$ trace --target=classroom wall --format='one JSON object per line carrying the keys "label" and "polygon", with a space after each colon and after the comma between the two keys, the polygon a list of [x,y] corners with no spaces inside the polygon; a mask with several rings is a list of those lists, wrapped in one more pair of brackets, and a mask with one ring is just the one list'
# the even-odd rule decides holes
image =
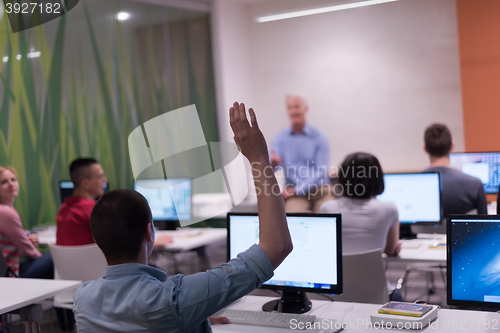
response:
{"label": "classroom wall", "polygon": [[[218,22],[230,20],[222,14],[230,3],[238,8],[239,19],[225,29],[228,36],[218,32],[219,43],[235,54],[245,51],[245,57],[238,59],[243,68],[250,68],[251,87],[244,83],[251,93],[248,104],[255,108],[264,134],[268,140],[289,123],[285,112],[284,97],[286,93],[297,91],[307,94],[310,106],[309,122],[327,134],[331,145],[331,164],[338,164],[346,154],[355,151],[370,151],[379,157],[386,171],[422,170],[429,162],[422,149],[424,128],[434,122],[445,122],[453,131],[457,150],[464,150],[462,104],[461,100],[456,9],[455,0],[407,0],[355,9],[265,23],[255,23],[254,18],[259,15],[277,13],[293,9],[302,9],[344,2],[329,0],[279,0],[248,2],[216,0],[214,19]],[[236,68],[233,78],[223,75],[226,80],[225,85],[218,84],[219,93],[231,96],[231,92],[246,76],[232,64],[221,61],[218,72]],[[232,137],[228,126],[220,123],[221,138]],[[227,101],[218,104],[219,118],[227,111]],[[240,34],[236,38],[228,33],[248,28],[248,33]]]}
{"label": "classroom wall", "polygon": [[500,83],[500,2],[496,0],[457,0],[457,11],[459,35],[461,73],[462,77],[462,88],[465,148],[466,152],[483,151],[500,151],[500,137],[498,133],[498,127],[500,123],[500,95],[499,91]]}

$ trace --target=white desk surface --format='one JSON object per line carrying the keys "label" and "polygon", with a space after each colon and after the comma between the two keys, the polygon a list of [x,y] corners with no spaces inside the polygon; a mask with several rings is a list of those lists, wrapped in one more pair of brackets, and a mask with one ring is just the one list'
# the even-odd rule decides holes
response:
{"label": "white desk surface", "polygon": [[57,280],[35,279],[13,278],[0,278],[0,314],[6,313],[23,307],[32,304],[42,301],[59,293],[69,291],[75,290],[81,285],[81,281]]}
{"label": "white desk surface", "polygon": [[172,251],[188,251],[200,247],[212,244],[216,242],[226,240],[227,236],[227,230],[224,228],[185,228],[178,231],[177,230],[169,231],[157,231],[156,236],[157,238],[163,235],[169,235],[173,237],[173,242],[165,246],[165,250]]}
{"label": "white desk surface", "polygon": [[[227,232],[225,228],[185,228],[180,231],[156,231],[156,239],[162,235],[171,235],[173,238],[173,242],[165,247],[165,250],[176,251],[188,251],[203,246],[209,245],[216,242],[224,240],[227,238]],[[56,230],[55,226],[38,232],[39,239],[39,243],[43,245],[54,244],[56,243]]]}
{"label": "white desk surface", "polygon": [[[334,319],[340,322],[343,320],[346,326],[344,332],[372,332],[376,331],[381,332],[465,332],[469,333],[496,332],[500,332],[500,314],[493,312],[473,311],[446,309],[441,309],[438,314],[438,319],[422,330],[388,329],[376,329],[370,325],[370,315],[377,312],[381,305],[369,304],[312,300],[313,306],[312,310],[309,314],[316,315],[320,322],[326,326],[330,326],[329,319]],[[249,332],[269,333],[291,331],[288,329],[283,329],[241,325],[231,324],[221,324],[212,326],[214,333],[251,333]],[[245,296],[244,298],[230,306],[229,308],[234,309],[249,310],[260,311],[263,304],[272,299],[272,297],[254,296]],[[306,330],[301,332],[322,332],[320,328],[315,330]],[[324,329],[323,333],[331,333],[333,329]]]}
{"label": "white desk surface", "polygon": [[[419,234],[417,239],[407,240],[401,240],[402,244],[402,249],[398,257],[386,257],[386,260],[390,262],[418,262],[441,263],[446,265],[446,246],[442,245],[446,243],[446,235],[438,234]],[[437,245],[441,244],[441,246]]]}
{"label": "white desk surface", "polygon": [[56,227],[55,225],[47,228],[43,230],[37,231],[37,233],[39,240],[40,245],[56,244]]}

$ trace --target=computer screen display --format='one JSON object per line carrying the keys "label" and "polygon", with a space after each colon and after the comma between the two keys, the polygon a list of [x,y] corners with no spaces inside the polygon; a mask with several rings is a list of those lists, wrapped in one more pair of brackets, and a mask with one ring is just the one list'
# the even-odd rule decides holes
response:
{"label": "computer screen display", "polygon": [[[73,195],[74,185],[72,181],[60,181],[59,184],[60,195],[61,199],[61,203],[62,203],[66,200],[65,199]],[[108,183],[104,183],[104,193],[110,192],[109,191],[109,185]]]}
{"label": "computer screen display", "polygon": [[454,305],[488,307],[500,307],[500,215],[449,215],[447,223],[447,272],[448,276],[447,289],[447,304]]}
{"label": "computer screen display", "polygon": [[134,190],[140,193],[146,198],[151,209],[154,221],[187,221],[191,220],[191,180],[186,178],[162,179],[137,180],[134,186]]}
{"label": "computer screen display", "polygon": [[489,152],[487,153],[454,153],[450,154],[450,162],[453,167],[458,169],[465,173],[480,179],[484,186],[485,193],[497,193],[500,182],[500,152]]}
{"label": "computer screen display", "polygon": [[439,173],[406,173],[402,174],[384,174],[385,191],[376,198],[381,201],[391,202],[395,204],[398,210],[400,223],[404,223],[408,224],[413,223],[439,223],[442,217],[441,196],[441,182]]}
{"label": "computer screen display", "polygon": [[[294,248],[292,252],[275,271],[273,277],[264,284],[263,288],[274,289],[290,289],[321,293],[338,294],[342,293],[342,266],[341,221],[340,214],[290,214],[286,215]],[[228,253],[229,259],[236,258],[238,254],[246,250],[254,244],[259,244],[259,219],[257,214],[228,213]]]}

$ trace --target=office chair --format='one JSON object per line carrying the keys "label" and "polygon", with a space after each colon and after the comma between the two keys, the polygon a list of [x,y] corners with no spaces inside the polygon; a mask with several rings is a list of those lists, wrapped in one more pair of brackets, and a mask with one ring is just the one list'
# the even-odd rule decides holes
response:
{"label": "office chair", "polygon": [[[62,246],[49,244],[49,248],[51,253],[54,265],[54,278],[66,280],[79,280],[83,282],[91,280],[95,280],[103,276],[107,266],[107,262],[101,250],[96,244],[92,244],[80,246]],[[68,292],[54,296],[54,300],[53,307],[71,310],[73,309],[73,296],[74,292]],[[66,310],[64,316],[66,327],[68,327]]]}
{"label": "office chair", "polygon": [[389,301],[386,278],[381,249],[379,249],[369,251],[343,255],[343,294],[331,297],[339,301],[366,303],[383,304]]}
{"label": "office chair", "polygon": [[3,253],[0,252],[0,277],[8,277],[10,276],[19,277],[9,268],[4,256],[3,257]]}

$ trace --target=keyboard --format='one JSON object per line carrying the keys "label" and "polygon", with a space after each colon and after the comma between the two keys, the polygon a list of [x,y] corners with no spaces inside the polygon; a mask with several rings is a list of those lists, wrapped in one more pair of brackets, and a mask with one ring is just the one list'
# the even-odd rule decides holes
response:
{"label": "keyboard", "polygon": [[420,240],[405,240],[401,242],[402,244],[402,248],[409,249],[414,249],[418,248],[422,245],[422,241]]}
{"label": "keyboard", "polygon": [[255,311],[243,310],[224,309],[213,315],[227,317],[230,323],[236,324],[251,325],[269,327],[285,328],[289,329],[293,327],[304,327],[308,322],[312,323],[316,320],[316,316],[310,315],[273,312]]}

